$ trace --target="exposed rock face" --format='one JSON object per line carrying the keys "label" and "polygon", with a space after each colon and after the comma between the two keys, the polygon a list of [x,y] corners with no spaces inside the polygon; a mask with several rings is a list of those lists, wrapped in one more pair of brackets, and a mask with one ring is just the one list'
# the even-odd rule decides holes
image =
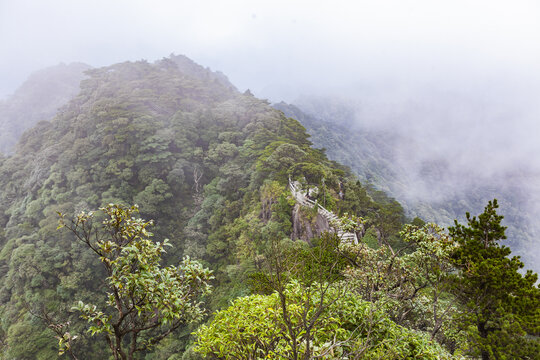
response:
{"label": "exposed rock face", "polygon": [[291,236],[292,241],[298,239],[309,243],[311,239],[316,236],[320,236],[323,232],[330,231],[330,226],[327,220],[319,213],[313,214],[312,210],[295,203],[292,213],[293,230]]}

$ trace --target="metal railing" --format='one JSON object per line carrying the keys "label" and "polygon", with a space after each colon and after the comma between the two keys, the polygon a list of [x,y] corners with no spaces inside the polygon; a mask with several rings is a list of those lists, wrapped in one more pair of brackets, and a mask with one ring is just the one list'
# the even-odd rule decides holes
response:
{"label": "metal railing", "polygon": [[310,199],[303,193],[293,181],[289,177],[289,185],[291,192],[299,204],[311,208],[317,207],[317,211],[329,222],[332,227],[334,227],[340,239],[344,241],[351,241],[355,244],[358,244],[358,239],[355,233],[343,231],[334,224],[340,219],[334,213],[328,210],[321,205],[317,202]]}

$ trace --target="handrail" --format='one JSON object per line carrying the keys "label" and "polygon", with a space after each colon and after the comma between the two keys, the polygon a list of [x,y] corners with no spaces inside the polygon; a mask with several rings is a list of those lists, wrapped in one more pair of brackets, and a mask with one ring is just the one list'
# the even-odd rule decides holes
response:
{"label": "handrail", "polygon": [[[317,210],[319,213],[319,210],[329,223],[333,220],[338,218],[334,213],[328,210],[321,205],[319,203],[308,198],[303,194],[291,180],[289,176],[289,186],[294,197],[295,197],[296,201],[303,205],[307,206],[311,208],[317,206]],[[358,239],[355,233],[347,232],[342,229],[338,229],[344,231],[340,236],[341,240],[348,240],[352,239],[355,244],[358,244]],[[336,227],[336,231],[339,232],[337,228]]]}

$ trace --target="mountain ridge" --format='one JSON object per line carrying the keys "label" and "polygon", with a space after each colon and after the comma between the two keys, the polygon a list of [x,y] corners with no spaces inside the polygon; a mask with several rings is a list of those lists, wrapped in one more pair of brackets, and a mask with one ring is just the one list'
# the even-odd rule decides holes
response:
{"label": "mountain ridge", "polygon": [[[281,306],[311,314],[313,301],[331,322],[328,329],[339,330],[347,344],[331,343],[340,351],[370,352],[376,356],[389,352],[412,358],[427,351],[429,359],[452,358],[457,346],[464,351],[469,344],[463,334],[453,335],[462,324],[447,320],[441,332],[429,315],[425,315],[425,301],[436,301],[431,305],[456,307],[450,293],[431,297],[433,288],[425,281],[424,264],[434,259],[421,247],[407,242],[403,237],[439,234],[427,242],[433,246],[446,246],[446,235],[417,219],[403,229],[408,220],[401,205],[383,192],[361,183],[348,167],[329,159],[323,149],[315,149],[304,125],[249,93],[240,93],[226,78],[181,56],[172,56],[150,63],[143,60],[88,70],[78,93],[54,117],[25,131],[12,155],[0,158],[0,270],[5,276],[0,277],[0,359],[50,359],[59,357],[57,345],[48,325],[69,327],[67,337],[77,333],[76,351],[91,360],[109,357],[101,338],[88,335],[88,323],[71,309],[77,300],[102,306],[107,298],[106,274],[99,258],[69,231],[57,231],[58,215],[92,211],[109,204],[137,204],[141,217],[154,220],[152,230],[157,242],[167,238],[171,246],[163,256],[163,263],[174,266],[185,256],[199,260],[214,272],[214,292],[203,300],[209,311],[233,311],[231,300],[239,298],[239,302],[269,300],[281,291]],[[198,331],[198,345],[193,345],[192,327],[184,326],[144,356],[150,359],[201,359],[192,351],[205,342]],[[314,208],[299,205],[294,199],[289,188],[291,180],[310,196],[310,202],[322,205],[340,230],[361,240],[356,244],[339,241],[339,234],[327,233],[329,221]],[[289,321],[289,333],[278,334],[285,352],[293,340],[314,345],[310,353],[327,346],[320,338],[300,339],[295,335],[307,322]],[[267,280],[276,274],[264,269],[275,260],[291,269],[281,272],[295,296]],[[241,314],[249,317],[250,326],[267,321],[268,306],[262,309],[253,304]],[[326,307],[335,295],[345,293],[348,305]],[[240,337],[253,335],[245,326],[232,319]],[[529,352],[536,344],[511,331],[508,340],[530,341]],[[136,257],[129,260],[135,275],[143,262]],[[377,308],[377,324],[362,314]],[[375,340],[370,335],[374,325],[382,335]],[[310,296],[321,285],[323,299]],[[316,322],[315,331],[332,334]],[[198,329],[208,329],[214,318]]]}
{"label": "mountain ridge", "polygon": [[[51,119],[39,122],[24,132],[12,155],[0,158],[0,267],[5,276],[0,278],[0,315],[3,319],[0,335],[7,358],[31,356],[54,358],[57,353],[46,327],[29,314],[54,308],[57,315],[65,314],[74,327],[73,332],[81,332],[84,325],[69,309],[75,299],[96,299],[103,290],[96,278],[103,276],[99,264],[70,234],[57,232],[58,212],[70,214],[93,210],[110,203],[138,204],[141,216],[155,220],[154,233],[157,239],[168,238],[174,247],[167,252],[165,261],[173,263],[185,255],[201,259],[216,272],[217,291],[207,305],[213,309],[225,306],[230,299],[247,293],[247,274],[253,270],[255,256],[269,239],[290,239],[292,228],[292,206],[286,198],[288,176],[303,177],[326,190],[318,196],[329,207],[337,208],[335,199],[340,181],[350,194],[350,199],[340,203],[340,211],[347,211],[361,201],[368,205],[362,210],[363,214],[375,213],[379,205],[369,198],[359,184],[346,182],[349,170],[327,160],[323,152],[313,149],[304,128],[295,120],[286,117],[263,100],[239,92],[219,73],[215,73],[181,57],[173,56],[151,63],[144,61],[126,62],[86,71],[87,77],[80,82],[80,92]],[[84,353],[102,359],[106,350],[86,336],[78,344]],[[301,213],[298,221],[308,222],[307,214]],[[186,335],[180,335],[177,341],[182,343]]]}

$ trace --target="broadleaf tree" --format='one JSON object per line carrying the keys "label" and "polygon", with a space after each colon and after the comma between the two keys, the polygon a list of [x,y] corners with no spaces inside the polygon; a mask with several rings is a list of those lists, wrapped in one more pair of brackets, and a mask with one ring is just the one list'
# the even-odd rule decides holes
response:
{"label": "broadleaf tree", "polygon": [[[269,295],[253,295],[239,298],[233,301],[229,307],[216,313],[212,321],[196,330],[197,341],[194,350],[206,358],[219,359],[396,359],[451,359],[454,358],[437,343],[430,340],[427,334],[423,334],[400,326],[391,321],[387,315],[374,304],[363,300],[352,292],[343,292],[344,283],[337,283],[329,287],[326,296],[317,291],[308,293],[304,285],[297,281],[292,281],[285,288],[287,313],[283,313],[282,297],[276,292]],[[290,327],[297,329],[305,329],[304,323],[306,318],[314,319],[309,336],[306,331],[291,332]],[[308,335],[311,344],[307,346]]]}
{"label": "broadleaf tree", "polygon": [[185,257],[179,266],[160,266],[160,260],[166,248],[170,245],[167,239],[162,242],[152,242],[149,229],[153,222],[133,217],[138,210],[136,206],[128,207],[112,204],[100,209],[104,216],[101,226],[94,224],[95,215],[91,212],[82,212],[69,221],[62,213],[59,228],[65,227],[70,230],[98,256],[106,269],[107,298],[104,307],[79,301],[74,308],[81,312],[81,317],[91,324],[88,330],[93,334],[103,334],[115,360],[134,359],[137,353],[144,352],[181,326],[200,320],[205,313],[200,298],[210,292],[211,271],[205,268],[197,262]]}

